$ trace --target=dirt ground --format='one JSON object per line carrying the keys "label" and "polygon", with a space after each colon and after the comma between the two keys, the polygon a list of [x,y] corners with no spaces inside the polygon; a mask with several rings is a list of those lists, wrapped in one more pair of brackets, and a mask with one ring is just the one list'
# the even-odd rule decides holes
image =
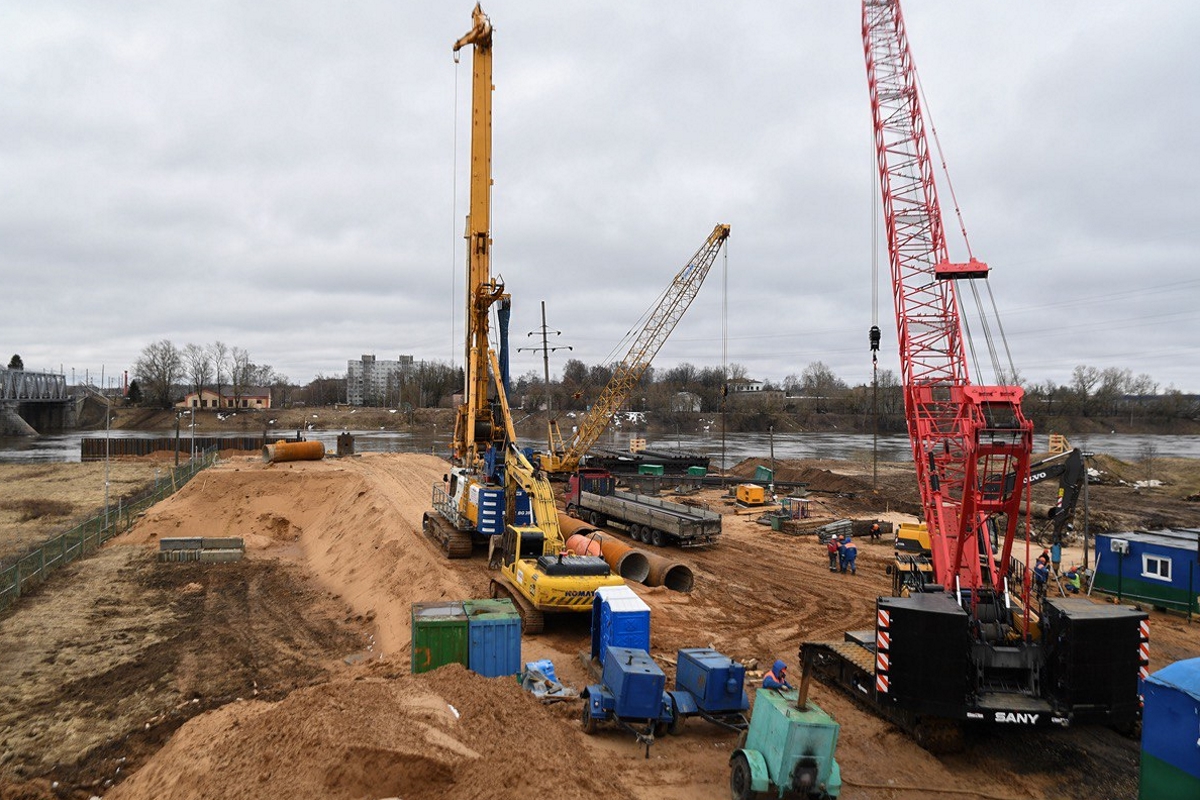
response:
{"label": "dirt ground", "polygon": [[[680,735],[656,740],[648,758],[630,735],[612,728],[583,736],[577,704],[540,705],[508,678],[485,679],[455,665],[417,676],[409,673],[411,603],[487,596],[488,572],[483,558],[448,562],[420,530],[420,520],[446,463],[429,455],[368,454],[355,458],[267,465],[255,456],[230,458],[202,474],[90,559],[74,563],[0,619],[0,800],[103,797],[117,800],[308,797],[343,798],[617,798],[675,800],[726,798],[733,734],[699,720],[689,720]],[[697,581],[690,595],[631,585],[652,608],[651,649],[672,684],[676,649],[707,645],[748,664],[794,659],[802,640],[840,639],[843,631],[871,627],[875,597],[890,591],[888,543],[861,542],[858,576],[831,574],[816,538],[772,532],[711,488],[693,497],[724,514],[724,537],[714,549],[670,553],[693,568]],[[835,690],[816,684],[812,697],[842,725],[837,752],[848,798],[1135,798],[1139,743],[1103,728],[970,733],[967,752],[936,758]],[[881,516],[900,522],[916,500],[911,468],[887,464],[874,488],[869,465],[805,461],[780,464],[777,479],[806,481],[814,513],[832,519]],[[1163,516],[1172,525],[1200,525],[1200,504],[1183,501],[1184,481],[1147,492],[1115,481],[1090,488],[1090,515]],[[544,634],[523,640],[522,660],[551,658],[562,681],[579,689],[589,682],[577,654],[589,645],[586,617],[552,618]],[[248,558],[234,564],[157,564],[153,557],[159,537],[244,536]],[[1152,610],[1151,670],[1200,654],[1200,624]]]}
{"label": "dirt ground", "polygon": [[0,502],[0,563],[19,554],[87,517],[104,512],[106,471],[109,506],[115,508],[119,498],[136,492],[169,475],[170,467],[147,460],[112,460],[107,467],[103,462],[63,463],[0,464],[0,484],[4,489]]}

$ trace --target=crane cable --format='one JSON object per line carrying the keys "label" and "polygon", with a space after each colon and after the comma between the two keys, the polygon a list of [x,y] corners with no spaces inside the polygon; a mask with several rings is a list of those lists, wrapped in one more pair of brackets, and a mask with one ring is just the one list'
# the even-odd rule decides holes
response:
{"label": "crane cable", "polygon": [[[992,369],[999,383],[1016,382],[1017,372],[998,311],[990,284],[985,281],[987,292],[998,334],[994,337],[976,281],[969,281]],[[914,73],[924,112],[953,207],[963,241],[969,258],[974,258],[965,223],[932,116],[928,99],[924,91],[919,72],[914,68]],[[971,363],[977,365],[981,364],[976,352],[968,318],[956,291],[954,297],[959,306],[960,316],[964,326],[968,346],[971,352]],[[1000,362],[996,339],[1002,344],[1008,364],[1007,372]]]}
{"label": "crane cable", "polygon": [[452,198],[451,249],[451,283],[450,302],[451,306],[450,323],[451,349],[450,367],[453,372],[455,361],[455,352],[457,348],[456,321],[456,273],[458,268],[456,251],[458,234],[457,229],[457,166],[459,121],[458,116],[459,96],[459,52],[454,50],[454,86],[452,152]]}

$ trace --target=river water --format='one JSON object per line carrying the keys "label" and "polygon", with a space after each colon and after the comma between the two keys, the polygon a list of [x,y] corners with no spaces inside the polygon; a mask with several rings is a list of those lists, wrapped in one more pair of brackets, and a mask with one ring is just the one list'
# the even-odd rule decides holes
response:
{"label": "river water", "polygon": [[[906,461],[912,457],[906,435],[879,436],[876,441],[870,434],[825,432],[821,433],[744,433],[717,435],[665,435],[649,440],[650,449],[669,453],[682,452],[708,455],[714,468],[734,465],[747,458],[820,459],[870,460],[875,452],[880,461]],[[1107,454],[1127,462],[1152,457],[1177,457],[1200,458],[1200,435],[1135,435],[1108,434],[1071,437],[1071,444],[1089,452]],[[105,436],[103,431],[28,437],[0,437],[0,463],[61,462],[80,462],[80,439]],[[451,432],[422,429],[410,432],[384,431],[354,431],[356,452],[447,452]],[[597,447],[627,452],[629,433],[604,436]],[[306,439],[322,441],[329,452],[335,452],[338,431],[305,431]],[[111,431],[111,438],[154,438],[174,435],[174,430],[157,432]],[[1046,435],[1035,437],[1035,451],[1044,452],[1048,449]],[[541,449],[545,443],[523,438],[521,445]],[[186,432],[180,443],[185,451],[190,447]],[[223,435],[219,432],[205,431],[205,435]],[[227,435],[249,435],[231,431]]]}

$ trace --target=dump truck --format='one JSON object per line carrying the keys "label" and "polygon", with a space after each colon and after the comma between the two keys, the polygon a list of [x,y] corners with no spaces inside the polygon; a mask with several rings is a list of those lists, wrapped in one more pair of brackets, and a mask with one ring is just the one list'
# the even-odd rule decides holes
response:
{"label": "dump truck", "polygon": [[721,533],[722,521],[720,514],[706,509],[628,492],[616,490],[616,479],[608,470],[592,469],[579,469],[568,481],[566,510],[568,514],[584,520],[597,529],[612,524],[622,526],[635,541],[660,547],[674,545],[685,548],[708,546],[716,543]]}

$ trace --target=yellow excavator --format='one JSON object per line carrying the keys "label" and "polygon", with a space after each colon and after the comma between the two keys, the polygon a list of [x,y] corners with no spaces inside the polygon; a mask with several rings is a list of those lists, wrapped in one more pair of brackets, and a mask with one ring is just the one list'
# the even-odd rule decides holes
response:
{"label": "yellow excavator", "polygon": [[[464,400],[457,411],[452,451],[453,467],[433,489],[432,510],[424,513],[423,528],[450,558],[470,557],[476,544],[487,543],[490,565],[499,570],[491,582],[492,597],[511,597],[520,612],[525,634],[540,632],[546,612],[590,612],[595,589],[624,583],[599,556],[578,556],[567,550],[561,533],[553,493],[544,473],[535,469],[517,447],[515,432],[507,401],[505,359],[509,297],[502,282],[490,276],[491,98],[492,88],[492,24],[477,4],[471,30],[454,44],[455,52],[468,45],[474,47],[470,209],[467,224],[467,290]],[[495,305],[499,321],[501,357],[491,347],[489,314]]]}

